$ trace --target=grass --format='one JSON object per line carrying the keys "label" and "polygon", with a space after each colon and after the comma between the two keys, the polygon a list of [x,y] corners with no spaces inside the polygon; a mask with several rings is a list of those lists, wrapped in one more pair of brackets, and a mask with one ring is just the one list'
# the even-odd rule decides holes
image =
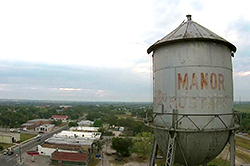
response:
{"label": "grass", "polygon": [[242,138],[236,136],[235,138],[236,142],[236,145],[246,149],[250,150],[250,141],[246,139]]}
{"label": "grass", "polygon": [[1,143],[0,142],[0,146],[3,146],[4,149],[8,149],[10,147],[14,145],[14,144]]}
{"label": "grass", "polygon": [[88,164],[88,166],[96,166],[100,161],[101,163],[101,159],[97,159],[94,155],[92,155]]}
{"label": "grass", "polygon": [[234,108],[235,111],[243,112],[248,113],[250,113],[250,108]]}
{"label": "grass", "polygon": [[125,114],[120,114],[116,115],[118,118],[130,118],[132,116]]}
{"label": "grass", "polygon": [[210,166],[230,166],[230,162],[225,160],[221,158],[215,158],[215,159],[208,163],[207,165]]}
{"label": "grass", "polygon": [[17,142],[20,143],[31,138],[35,137],[37,135],[32,134],[28,134],[22,133],[20,135],[20,141]]}
{"label": "grass", "polygon": [[236,151],[236,156],[243,160],[247,163],[250,163],[250,156],[244,153],[243,153]]}

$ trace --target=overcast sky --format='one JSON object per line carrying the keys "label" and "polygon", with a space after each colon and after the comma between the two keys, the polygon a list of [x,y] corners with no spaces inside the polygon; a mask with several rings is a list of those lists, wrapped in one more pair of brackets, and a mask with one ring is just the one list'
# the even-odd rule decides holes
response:
{"label": "overcast sky", "polygon": [[250,19],[250,15],[248,1],[238,0],[211,0],[207,1],[197,0],[97,0],[89,1],[79,0],[69,1],[59,0],[27,1],[13,0],[11,1],[0,1],[0,99],[7,99],[65,100],[88,101],[152,101],[152,76],[151,72],[152,59],[147,53],[147,48],[179,26],[182,21],[186,19],[186,14],[192,14],[192,19],[232,43],[238,48],[233,60],[234,78],[234,100],[250,101]]}

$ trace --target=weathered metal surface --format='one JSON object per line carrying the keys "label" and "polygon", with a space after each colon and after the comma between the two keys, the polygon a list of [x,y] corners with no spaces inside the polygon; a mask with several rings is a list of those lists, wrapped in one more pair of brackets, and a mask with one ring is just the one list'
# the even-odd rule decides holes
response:
{"label": "weathered metal surface", "polygon": [[236,52],[236,47],[214,33],[194,22],[189,17],[187,21],[181,25],[175,30],[161,40],[157,42],[148,49],[148,52],[153,51],[154,96],[154,111],[155,115],[153,123],[155,127],[155,136],[160,148],[165,154],[168,143],[168,135],[169,131],[178,132],[177,138],[179,142],[176,149],[176,163],[186,164],[180,150],[182,149],[188,165],[196,165],[208,162],[217,156],[221,152],[228,141],[230,130],[234,129],[233,112],[233,92],[231,52]]}
{"label": "weathered metal surface", "polygon": [[192,22],[191,15],[187,15],[187,21],[183,23],[178,27],[170,33],[164,37],[160,40],[159,40],[151,46],[148,48],[147,52],[149,53],[156,49],[158,47],[162,45],[168,44],[170,43],[184,41],[192,40],[196,40],[204,41],[204,40],[213,42],[217,42],[222,43],[227,46],[234,52],[236,52],[236,47],[223,38],[204,27],[193,21]]}
{"label": "weathered metal surface", "polygon": [[[176,43],[169,45],[163,46],[155,51],[154,56],[154,112],[161,113],[170,113],[177,108],[179,113],[196,114],[205,113],[205,114],[228,113],[232,113],[233,90],[232,81],[231,54],[229,49],[221,44],[215,43],[190,41],[186,43]],[[184,117],[178,124],[178,128],[187,128],[192,129],[196,127],[185,118]],[[201,129],[205,122],[211,119],[211,117],[195,117],[192,119]],[[214,119],[206,128],[224,128],[224,124],[218,119]],[[231,126],[232,120],[232,116],[228,115],[222,117],[227,126]],[[163,115],[164,122],[167,126],[172,124],[172,117]],[[157,120],[155,124],[163,125],[163,121]]]}

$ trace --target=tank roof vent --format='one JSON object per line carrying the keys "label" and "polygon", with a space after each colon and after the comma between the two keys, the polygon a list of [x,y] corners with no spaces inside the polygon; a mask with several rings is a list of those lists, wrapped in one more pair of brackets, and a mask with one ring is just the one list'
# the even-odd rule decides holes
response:
{"label": "tank roof vent", "polygon": [[187,21],[191,21],[192,19],[191,20],[192,15],[188,14],[187,16],[186,14],[187,20]]}

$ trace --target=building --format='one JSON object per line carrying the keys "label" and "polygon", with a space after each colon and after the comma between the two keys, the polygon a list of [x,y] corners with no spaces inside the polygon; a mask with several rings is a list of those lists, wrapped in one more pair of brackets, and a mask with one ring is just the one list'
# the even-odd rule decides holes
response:
{"label": "building", "polygon": [[64,122],[66,122],[68,120],[68,116],[66,115],[53,115],[52,114],[51,119],[56,121],[60,120]]}
{"label": "building", "polygon": [[35,128],[37,126],[33,123],[25,123],[21,125],[21,128],[24,129],[24,128],[30,130]]}
{"label": "building", "polygon": [[39,126],[45,124],[51,124],[51,120],[47,119],[32,119],[34,120],[30,120],[23,124],[21,126],[22,130],[23,128],[30,129],[28,130],[34,129]]}
{"label": "building", "polygon": [[36,127],[35,130],[39,132],[48,132],[52,131],[55,127],[55,125],[53,124],[43,124],[43,125]]}
{"label": "building", "polygon": [[78,153],[64,152],[54,151],[56,152],[52,153],[51,162],[52,164],[57,165],[81,165],[86,166],[89,160],[89,158],[88,154],[82,153]]}
{"label": "building", "polygon": [[76,127],[72,127],[68,130],[73,131],[88,132],[98,132],[99,128],[100,127],[89,127],[83,126],[80,126]]}
{"label": "building", "polygon": [[95,123],[93,121],[87,120],[83,120],[77,123],[79,124],[77,125],[82,126],[91,126]]}
{"label": "building", "polygon": [[92,150],[92,146],[94,142],[94,139],[89,139],[82,137],[72,137],[65,135],[61,135],[55,134],[53,137],[49,138],[44,142],[43,147],[50,148],[59,149],[68,150],[79,151],[87,153],[90,153]]}
{"label": "building", "polygon": [[20,141],[20,133],[12,133],[0,132],[0,142],[3,143],[14,143],[18,141]]}
{"label": "building", "polygon": [[84,138],[86,140],[100,140],[101,136],[102,133],[100,132],[86,132],[70,131],[63,131],[53,136],[62,138],[64,137],[65,138]]}
{"label": "building", "polygon": [[49,158],[52,154],[52,153],[56,151],[56,148],[51,148],[43,147],[40,145],[37,146],[37,150],[39,154],[40,155],[49,156]]}

